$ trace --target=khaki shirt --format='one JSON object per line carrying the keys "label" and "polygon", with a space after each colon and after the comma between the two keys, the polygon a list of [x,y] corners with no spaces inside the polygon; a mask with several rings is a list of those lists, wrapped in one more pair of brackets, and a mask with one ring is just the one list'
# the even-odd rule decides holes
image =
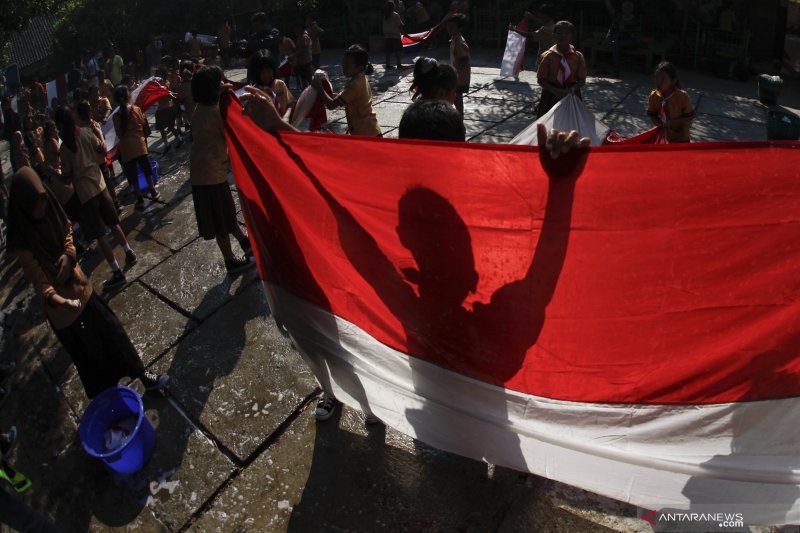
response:
{"label": "khaki shirt", "polygon": [[67,183],[61,176],[61,168],[59,148],[57,140],[51,138],[45,141],[43,150],[44,158],[44,178],[46,183],[60,204],[63,206],[71,199],[74,194],[74,189],[71,183]]}
{"label": "khaki shirt", "polygon": [[77,145],[77,152],[73,152],[63,142],[60,149],[63,176],[70,178],[79,199],[82,204],[104,191],[106,187],[98,164],[105,158],[106,147],[89,127],[81,127],[76,137]]}
{"label": "khaki shirt", "polygon": [[192,124],[192,132],[193,138],[190,156],[190,183],[194,186],[215,185],[226,181],[228,170],[228,154],[225,136],[224,125],[218,105],[210,106],[199,104],[196,107]]}
{"label": "khaki shirt", "polygon": [[[77,263],[75,250],[73,242],[71,229],[65,239],[65,248],[64,253],[72,258],[75,264],[71,277],[64,283],[58,283],[54,274],[48,269],[43,269],[38,261],[29,250],[22,250],[15,252],[22,267],[24,275],[33,285],[34,291],[39,298],[46,314],[55,329],[64,329],[74,322],[82,312],[93,291],[92,286]],[[81,301],[81,306],[78,310],[63,306],[54,306],[49,303],[49,299],[54,292],[67,299],[77,299]]]}
{"label": "khaki shirt", "polygon": [[381,130],[378,124],[376,115],[372,107],[372,96],[368,81],[362,72],[352,77],[347,83],[344,89],[336,98],[344,103],[349,133],[353,135],[374,136],[381,136]]}
{"label": "khaki shirt", "polygon": [[127,162],[140,156],[148,154],[147,146],[144,134],[144,124],[145,118],[140,108],[133,105],[130,114],[127,128],[124,134],[121,133],[120,118],[119,113],[124,112],[123,108],[115,114],[113,118],[113,122],[116,134],[119,141],[119,147],[120,157],[123,162]]}
{"label": "khaki shirt", "polygon": [[[648,101],[648,115],[652,117],[659,117],[661,110],[661,104],[663,100],[665,115],[667,120],[679,118],[686,118],[693,117],[694,113],[691,99],[687,92],[681,89],[676,88],[670,96],[664,99],[658,90],[653,90],[650,95]],[[667,127],[668,139],[671,142],[688,142],[690,139],[690,121],[685,121],[681,124]]]}
{"label": "khaki shirt", "polygon": [[[558,73],[562,55],[551,47],[541,56],[537,76],[538,80],[545,80],[556,86],[562,85],[558,81]],[[566,61],[570,68],[570,75],[566,83],[563,88],[566,88],[574,82],[587,79],[588,71],[585,59],[582,53],[576,50],[574,54],[568,54]]]}

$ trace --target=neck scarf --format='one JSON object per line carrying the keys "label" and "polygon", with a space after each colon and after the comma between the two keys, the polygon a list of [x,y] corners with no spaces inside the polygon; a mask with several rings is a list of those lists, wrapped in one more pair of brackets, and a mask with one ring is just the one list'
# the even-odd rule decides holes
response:
{"label": "neck scarf", "polygon": [[560,56],[560,60],[556,79],[557,83],[563,88],[566,88],[574,82],[573,74],[570,67],[567,58],[576,54],[576,49],[570,44],[569,50],[563,55],[560,50],[558,50],[557,45],[554,45],[549,49]]}

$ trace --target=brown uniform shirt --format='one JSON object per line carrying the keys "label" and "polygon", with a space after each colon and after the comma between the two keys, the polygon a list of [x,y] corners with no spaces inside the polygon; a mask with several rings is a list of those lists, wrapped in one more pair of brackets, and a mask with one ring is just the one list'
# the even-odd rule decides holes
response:
{"label": "brown uniform shirt", "polygon": [[372,96],[368,81],[362,72],[352,77],[347,83],[344,89],[336,98],[344,104],[349,133],[353,135],[374,136],[380,136],[381,132],[376,115],[372,107]]}
{"label": "brown uniform shirt", "polygon": [[563,84],[558,81],[558,74],[562,56],[553,46],[541,56],[539,68],[537,75],[538,80],[546,80],[556,86],[560,86],[567,87],[576,81],[587,79],[588,71],[585,59],[582,53],[576,50],[574,54],[569,54],[566,59],[571,71],[569,78],[573,81],[565,81]]}
{"label": "brown uniform shirt", "polygon": [[73,186],[82,204],[104,191],[106,187],[98,164],[105,156],[105,146],[98,138],[90,127],[81,127],[76,137],[77,145],[77,153],[70,150],[63,142],[60,151],[63,176],[71,178]]}
{"label": "brown uniform shirt", "polygon": [[227,178],[228,168],[228,154],[225,136],[224,125],[218,105],[210,106],[198,104],[195,110],[194,119],[192,123],[192,132],[193,138],[190,156],[190,182],[193,186],[214,185],[225,182]]}
{"label": "brown uniform shirt", "polygon": [[144,134],[144,124],[145,118],[140,108],[136,106],[131,106],[128,124],[126,131],[121,134],[120,118],[119,113],[125,111],[121,109],[114,115],[113,120],[115,130],[119,143],[120,158],[124,163],[141,156],[148,154],[147,146]]}
{"label": "brown uniform shirt", "polygon": [[[667,120],[679,118],[686,118],[693,117],[694,113],[691,99],[687,92],[681,89],[676,88],[668,98],[664,99],[658,90],[653,90],[650,95],[648,101],[648,115],[652,117],[660,117],[662,102],[664,106],[665,117]],[[683,123],[672,126],[667,126],[668,140],[671,142],[688,142],[690,139],[690,121],[684,121]]]}
{"label": "brown uniform shirt", "polygon": [[[35,293],[40,299],[46,315],[50,320],[55,329],[64,329],[74,322],[80,315],[93,292],[92,286],[77,263],[71,229],[66,236],[64,253],[72,258],[75,264],[72,274],[66,282],[60,283],[56,280],[56,276],[48,269],[43,269],[39,262],[29,250],[20,250],[15,253],[23,269],[24,276],[32,283]],[[61,306],[54,306],[47,302],[54,292],[67,299],[78,299],[81,303],[81,307],[77,309]]]}

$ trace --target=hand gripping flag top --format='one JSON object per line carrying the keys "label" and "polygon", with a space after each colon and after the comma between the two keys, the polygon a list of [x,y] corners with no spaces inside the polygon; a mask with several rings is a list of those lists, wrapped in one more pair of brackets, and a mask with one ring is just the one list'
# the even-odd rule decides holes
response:
{"label": "hand gripping flag top", "polygon": [[230,158],[261,277],[274,318],[287,330],[323,387],[350,406],[373,413],[391,427],[440,449],[545,477],[651,509],[695,509],[703,505],[737,505],[749,524],[800,523],[800,179],[800,143],[734,143],[592,147],[553,161],[535,147],[389,140],[335,135],[263,132],[242,114],[239,102],[229,95],[222,100]]}

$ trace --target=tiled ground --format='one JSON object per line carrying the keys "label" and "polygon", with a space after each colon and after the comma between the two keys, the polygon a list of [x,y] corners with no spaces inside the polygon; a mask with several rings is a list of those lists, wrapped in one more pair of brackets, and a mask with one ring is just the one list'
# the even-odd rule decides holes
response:
{"label": "tiled ground", "polygon": [[[134,213],[128,196],[122,224],[140,262],[127,272],[129,285],[106,296],[148,366],[175,376],[170,392],[145,395],[146,410],[158,431],[156,454],[144,470],[130,477],[115,476],[81,450],[76,428],[88,401],[67,355],[60,349],[13,261],[0,255],[0,296],[3,330],[3,365],[12,394],[0,411],[0,428],[16,423],[22,435],[11,460],[35,482],[24,500],[56,520],[65,531],[107,531],[126,528],[141,531],[358,531],[373,530],[522,531],[649,531],[636,509],[562,485],[438,452],[382,426],[366,429],[359,415],[347,408],[328,423],[315,424],[312,408],[319,390],[305,365],[272,320],[254,271],[230,279],[224,272],[215,242],[198,239],[188,183],[188,146],[158,159],[162,178],[159,188],[167,204],[151,206],[145,213]],[[472,142],[505,143],[531,123],[539,92],[534,73],[523,72],[518,81],[498,78],[497,54],[475,52],[471,91],[465,98],[467,138]],[[692,73],[685,79],[699,114],[692,131],[694,141],[766,139],[765,108],[740,87]],[[623,80],[592,78],[583,92],[586,106],[621,135],[634,135],[650,127],[644,110],[652,80],[639,74]],[[385,72],[379,65],[372,81],[377,116],[386,137],[396,137],[398,123],[409,101],[410,70]],[[96,253],[82,260],[96,287],[110,272]],[[343,86],[335,52],[326,55],[335,88]],[[331,112],[329,129],[344,133],[346,126],[342,111]],[[227,73],[232,80],[244,75],[242,69]],[[160,142],[153,137],[152,149],[161,150]]]}

